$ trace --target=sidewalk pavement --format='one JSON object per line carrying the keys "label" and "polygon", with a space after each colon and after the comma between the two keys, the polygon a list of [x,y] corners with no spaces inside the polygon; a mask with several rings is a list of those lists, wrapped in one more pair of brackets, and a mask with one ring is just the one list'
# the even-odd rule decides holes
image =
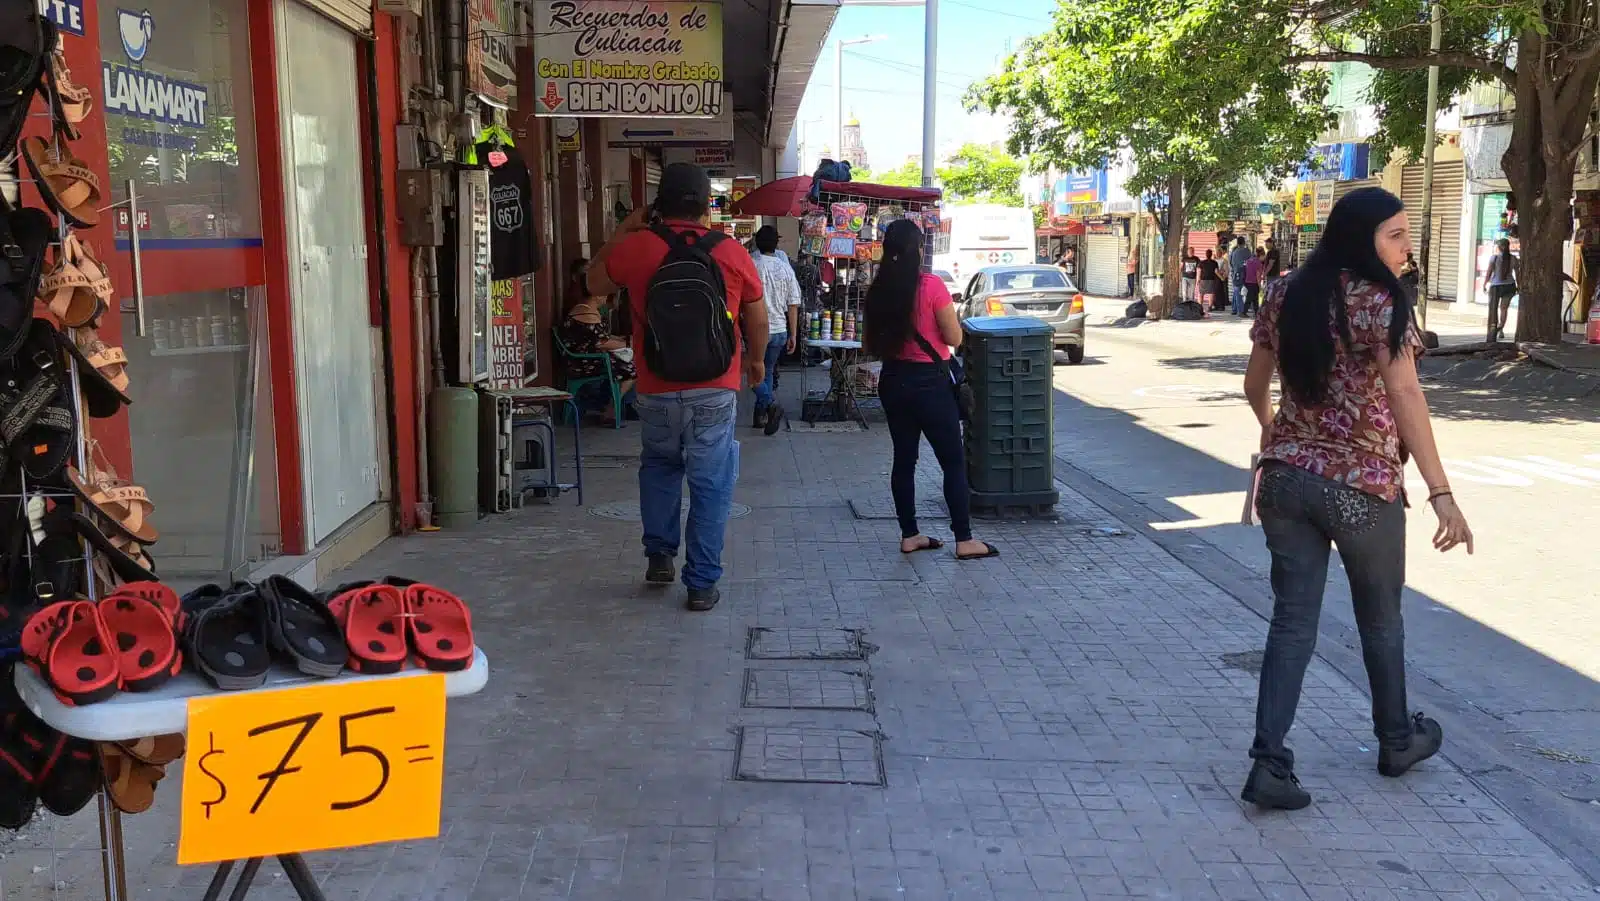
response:
{"label": "sidewalk pavement", "polygon": [[[569,899],[640,901],[1211,899],[1565,899],[1598,897],[1595,888],[1448,761],[1449,750],[1399,781],[1378,777],[1364,689],[1314,661],[1292,741],[1314,806],[1297,814],[1258,813],[1237,800],[1247,767],[1263,621],[1185,565],[1075,492],[1063,489],[1058,521],[979,523],[1004,556],[971,564],[940,554],[899,555],[887,486],[886,430],[828,432],[799,425],[770,439],[742,427],[742,476],[728,539],[723,604],[705,615],[682,610],[682,589],[645,589],[635,503],[637,428],[586,432],[588,510],[565,498],[457,531],[392,540],[338,578],[397,573],[440,583],[468,598],[493,675],[485,693],[451,703],[441,838],[308,857],[330,901]],[[31,850],[52,844],[87,848],[96,837],[91,815],[33,827],[0,858],[0,899],[91,899],[100,888],[96,856]],[[198,898],[210,871],[173,866],[178,786],[169,778],[153,811],[127,821],[133,899]],[[949,539],[931,467],[920,476],[927,531]],[[269,862],[252,899],[290,899],[287,882]]]}

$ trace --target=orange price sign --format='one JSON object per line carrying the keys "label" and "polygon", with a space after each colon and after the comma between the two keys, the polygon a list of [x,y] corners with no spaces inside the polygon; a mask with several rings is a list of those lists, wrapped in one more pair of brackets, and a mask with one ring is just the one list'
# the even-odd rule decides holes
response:
{"label": "orange price sign", "polygon": [[188,707],[188,752],[184,767],[178,863],[188,865],[431,837],[439,835],[446,703],[444,676],[433,674],[343,682],[190,699]]}

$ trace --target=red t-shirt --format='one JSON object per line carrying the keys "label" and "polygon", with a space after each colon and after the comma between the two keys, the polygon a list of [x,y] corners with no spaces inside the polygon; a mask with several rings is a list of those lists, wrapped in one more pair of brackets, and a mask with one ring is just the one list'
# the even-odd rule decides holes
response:
{"label": "red t-shirt", "polygon": [[[935,314],[940,310],[953,304],[953,300],[947,288],[939,277],[928,273],[923,273],[920,281],[912,319],[914,328],[943,359],[949,359],[948,346],[941,335]],[[934,362],[915,340],[908,340],[899,353],[897,359],[913,362]]]}
{"label": "red t-shirt", "polygon": [[[609,278],[628,292],[633,328],[633,345],[636,350],[637,392],[644,394],[657,394],[701,388],[724,388],[737,391],[741,388],[741,361],[742,335],[737,339],[733,361],[726,373],[716,381],[695,383],[670,382],[653,374],[643,353],[646,325],[645,300],[649,282],[667,256],[667,243],[650,231],[642,230],[627,236],[606,259],[606,270]],[[721,241],[712,251],[712,257],[721,270],[725,285],[729,312],[737,321],[744,305],[758,303],[763,299],[762,282],[749,253],[732,237]],[[665,224],[674,232],[704,235],[709,230],[695,223],[674,221]]]}

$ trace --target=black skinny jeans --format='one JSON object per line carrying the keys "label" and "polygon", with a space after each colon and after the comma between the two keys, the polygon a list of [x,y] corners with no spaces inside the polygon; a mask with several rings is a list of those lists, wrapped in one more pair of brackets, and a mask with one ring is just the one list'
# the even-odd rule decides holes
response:
{"label": "black skinny jeans", "polygon": [[878,388],[893,444],[891,490],[903,539],[920,534],[916,517],[915,478],[921,438],[925,436],[943,470],[943,492],[956,542],[971,540],[970,500],[959,411],[948,375],[939,364],[884,359]]}
{"label": "black skinny jeans", "polygon": [[1255,735],[1250,757],[1275,762],[1292,769],[1294,757],[1284,743],[1295,716],[1305,673],[1315,649],[1331,546],[1337,548],[1346,569],[1371,692],[1374,732],[1380,747],[1405,748],[1413,733],[1407,710],[1401,601],[1405,577],[1405,511],[1402,502],[1390,502],[1278,461],[1264,464],[1256,506],[1272,558],[1271,579],[1275,600],[1261,672]]}

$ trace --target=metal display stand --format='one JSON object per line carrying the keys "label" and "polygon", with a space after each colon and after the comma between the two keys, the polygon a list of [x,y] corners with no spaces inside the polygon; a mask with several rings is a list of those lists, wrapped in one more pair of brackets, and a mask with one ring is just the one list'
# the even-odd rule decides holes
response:
{"label": "metal display stand", "polygon": [[841,340],[808,339],[806,345],[823,351],[830,358],[829,387],[819,402],[810,401],[809,378],[810,365],[806,365],[802,370],[802,396],[806,399],[801,419],[809,424],[819,421],[818,413],[832,406],[834,412],[833,421],[844,422],[854,418],[864,428],[870,428],[860,407],[860,394],[856,385],[857,371],[864,351],[861,341]]}
{"label": "metal display stand", "polygon": [[[188,701],[192,698],[220,694],[239,696],[311,684],[326,685],[431,675],[430,671],[413,669],[390,675],[362,675],[348,672],[331,679],[309,677],[277,664],[262,688],[238,692],[218,692],[193,673],[185,671],[154,692],[134,694],[123,693],[99,703],[77,708],[62,703],[35,672],[25,666],[14,668],[17,691],[26,707],[51,728],[72,737],[92,741],[130,741],[151,736],[186,733]],[[128,901],[120,812],[108,800],[102,788],[99,797],[107,901]],[[490,662],[480,648],[468,670],[444,674],[446,698],[473,695],[487,686]],[[300,853],[276,855],[301,901],[325,901]],[[230,901],[240,901],[247,896],[263,858],[246,859],[229,896]],[[238,861],[220,862],[204,896],[204,901],[218,901]]]}

